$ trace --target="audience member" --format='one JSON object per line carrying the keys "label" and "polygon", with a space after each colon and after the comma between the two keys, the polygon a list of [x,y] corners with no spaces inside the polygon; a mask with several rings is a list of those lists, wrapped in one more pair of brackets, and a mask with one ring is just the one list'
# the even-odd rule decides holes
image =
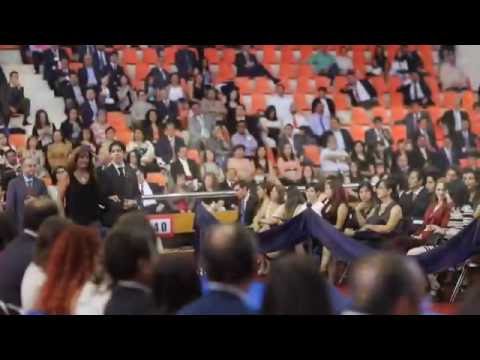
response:
{"label": "audience member", "polygon": [[[110,111],[115,110],[111,108],[109,110],[108,107],[109,103],[105,101],[97,101],[96,92],[94,88],[88,88],[86,91],[86,101],[81,105],[80,110],[83,126],[90,127],[93,122],[97,117],[100,106],[105,107]],[[101,94],[99,92],[99,100]]]}
{"label": "audience member", "polygon": [[168,122],[165,127],[164,134],[160,136],[158,140],[155,145],[155,155],[158,161],[163,165],[167,165],[177,160],[177,154],[180,148],[186,146],[182,137],[176,136],[175,131],[175,124],[172,122]]}
{"label": "audience member", "polygon": [[350,132],[346,129],[341,128],[339,119],[336,117],[332,117],[330,123],[331,128],[330,131],[335,137],[337,141],[337,145],[339,150],[344,150],[349,153],[351,153],[353,149],[353,140]]}
{"label": "audience member", "polygon": [[109,126],[107,122],[107,112],[103,109],[99,109],[96,120],[93,123],[90,127],[93,137],[95,140],[95,145],[99,147],[100,148],[102,144],[106,141],[106,130],[107,130]]}
{"label": "audience member", "polygon": [[430,202],[430,195],[425,186],[425,174],[420,170],[415,169],[410,171],[408,178],[408,191],[404,192],[400,198],[399,203],[402,208],[402,213],[404,217],[413,220],[422,220]]}
{"label": "audience member", "polygon": [[267,151],[265,147],[261,146],[257,148],[257,149],[255,157],[253,160],[255,168],[255,180],[257,183],[257,176],[258,178],[263,180],[259,182],[263,182],[263,181],[267,175],[271,173],[270,168],[271,165],[269,160],[267,157]]}
{"label": "audience member", "polygon": [[37,137],[41,145],[45,150],[47,146],[53,142],[53,133],[55,130],[55,124],[50,123],[49,119],[48,114],[45,110],[41,109],[36,112],[35,118],[35,122],[32,131],[32,135]]}
{"label": "audience member", "polygon": [[12,71],[9,76],[10,80],[8,90],[8,103],[11,115],[14,114],[23,114],[23,126],[30,125],[27,120],[30,115],[30,99],[24,96],[24,89],[21,85],[19,81],[19,75],[17,71]]}
{"label": "audience member", "polygon": [[232,148],[233,157],[229,158],[227,162],[227,170],[233,169],[236,171],[237,175],[240,180],[245,180],[249,181],[253,179],[255,172],[255,168],[253,162],[249,159],[245,157],[245,145],[237,145]]}
{"label": "audience member", "polygon": [[150,119],[149,115],[150,111],[155,109],[154,105],[148,102],[147,101],[147,93],[142,89],[137,91],[137,95],[130,109],[129,122],[129,127],[133,127],[132,128],[140,126],[145,119]]}
{"label": "audience member", "polygon": [[125,72],[123,67],[119,64],[118,53],[114,52],[112,52],[109,58],[109,62],[106,68],[106,72],[109,76],[110,81],[110,85],[115,89],[119,87],[120,87],[122,77],[125,76]]}
{"label": "audience member", "polygon": [[411,155],[411,164],[412,168],[423,169],[434,164],[436,154],[434,148],[429,146],[428,142],[426,137],[422,135],[418,135],[416,142],[416,145]]}
{"label": "audience member", "polygon": [[323,103],[325,114],[331,117],[331,118],[336,116],[336,109],[335,102],[329,97],[327,97],[327,88],[325,87],[319,87],[318,90],[318,96],[312,101],[312,105],[311,108],[313,113],[315,109],[318,102],[319,102]]}
{"label": "audience member", "polygon": [[203,179],[207,173],[213,174],[219,183],[223,182],[225,178],[223,171],[221,166],[219,166],[214,152],[207,148],[204,153],[204,160],[200,168],[200,174]]}
{"label": "audience member", "polygon": [[211,137],[213,128],[215,125],[215,121],[210,117],[204,115],[201,108],[200,104],[196,103],[192,103],[191,108],[191,115],[188,119],[188,125],[189,145],[194,148],[201,149],[206,147],[207,140]]}
{"label": "audience member", "polygon": [[273,105],[269,105],[265,111],[265,116],[261,117],[259,121],[261,128],[261,134],[262,140],[264,144],[271,148],[275,148],[276,149],[281,129],[285,127],[281,125],[281,121],[277,117],[277,110]]}
{"label": "audience member", "polygon": [[79,117],[78,109],[72,107],[67,114],[67,118],[61,124],[60,130],[64,139],[70,142],[75,146],[79,144],[82,129],[84,124],[83,119]]}
{"label": "audience member", "polygon": [[122,216],[107,237],[105,244],[105,268],[113,282],[112,295],[105,308],[104,315],[142,315],[150,313],[155,309],[150,287],[152,283],[154,267],[157,256],[155,245],[156,235],[151,225],[142,213],[136,212]]}
{"label": "audience member", "polygon": [[154,109],[149,109],[145,115],[145,119],[141,122],[136,122],[136,126],[131,125],[133,129],[142,128],[145,136],[145,139],[149,141],[153,144],[156,144],[162,134],[162,129],[161,129],[157,111]]}
{"label": "audience member", "polygon": [[69,75],[69,79],[66,83],[63,90],[63,95],[65,100],[65,104],[67,109],[74,107],[80,107],[85,102],[85,98],[83,90],[85,90],[81,86],[79,80],[79,76],[76,72],[71,71]]}
{"label": "audience member", "polygon": [[[361,141],[355,141],[352,146],[353,150],[351,154],[352,166],[353,162],[357,164],[359,176],[362,176],[368,178],[372,177],[374,174],[374,163],[373,159],[369,153],[365,151],[365,144]],[[351,179],[352,183],[354,181]]]}
{"label": "audience member", "polygon": [[366,181],[360,184],[358,188],[358,197],[360,201],[354,208],[352,214],[352,220],[350,224],[349,223],[349,228],[356,230],[361,228],[367,223],[367,219],[369,215],[377,204],[376,194],[371,183]]}
{"label": "audience member", "polygon": [[200,101],[204,98],[205,94],[206,85],[202,74],[198,73],[197,74],[193,76],[193,79],[190,86],[190,91],[189,96],[192,100],[196,101]]}
{"label": "audience member", "polygon": [[142,129],[135,129],[133,133],[133,138],[131,142],[127,145],[126,150],[128,152],[135,151],[140,159],[140,164],[144,167],[149,170],[153,170],[157,169],[155,154],[155,149],[151,142],[145,139],[144,133]]}
{"label": "audience member", "polygon": [[348,55],[348,51],[346,46],[340,46],[338,54],[335,57],[335,61],[338,67],[338,74],[341,75],[345,75],[349,72],[354,70],[353,62],[351,56]]}
{"label": "audience member", "polygon": [[227,109],[222,101],[218,99],[218,94],[216,89],[212,87],[207,88],[205,97],[201,100],[200,105],[201,111],[210,123],[211,122],[223,121],[227,113]]}
{"label": "audience member", "polygon": [[169,121],[173,121],[178,129],[180,127],[177,118],[179,111],[177,102],[171,101],[168,97],[168,88],[161,88],[156,91],[156,99],[154,103],[160,120],[160,123],[164,125]]}
{"label": "audience member", "polygon": [[231,145],[230,141],[228,137],[228,132],[225,127],[219,126],[218,125],[213,128],[212,132],[212,136],[206,141],[206,148],[211,150],[215,155],[216,160],[218,165],[223,168],[226,165],[228,157],[231,152]]}
{"label": "audience member", "polygon": [[389,71],[389,65],[387,57],[385,53],[385,47],[382,45],[376,45],[373,51],[373,55],[371,60],[371,64],[366,66],[367,72],[368,75],[373,76],[387,75]]}
{"label": "audience member", "polygon": [[280,178],[284,183],[289,184],[296,183],[300,181],[302,176],[302,169],[300,163],[293,153],[292,146],[289,144],[285,144],[283,148],[280,149],[280,155],[277,162],[278,172]]}
{"label": "audience member", "polygon": [[255,55],[250,53],[250,45],[242,45],[238,53],[236,54],[234,63],[236,67],[237,71],[237,76],[243,77],[241,76],[250,77],[260,77],[264,76],[270,78],[274,83],[278,83],[280,80],[274,77],[258,60]]}
{"label": "audience member", "polygon": [[105,45],[96,45],[96,47],[95,51],[92,55],[93,63],[93,65],[98,74],[103,77],[108,71],[109,60],[107,59],[107,55],[105,51]]}
{"label": "audience member", "polygon": [[[16,238],[18,234],[18,230],[14,220],[10,213],[2,210],[0,213],[0,228],[2,231],[0,234],[0,255],[5,247],[12,241]],[[3,203],[3,198],[2,201]]]}
{"label": "audience member", "polygon": [[246,122],[244,121],[238,121],[237,124],[237,131],[232,137],[231,141],[234,148],[241,144],[244,147],[245,155],[250,158],[254,158],[258,144],[257,140],[251,135],[247,129]]}
{"label": "audience member", "polygon": [[463,181],[468,190],[469,196],[469,202],[475,211],[480,204],[480,175],[478,172],[471,169],[465,169],[463,172]]}
{"label": "audience member", "polygon": [[456,144],[457,150],[460,150],[463,157],[466,157],[470,152],[478,150],[477,140],[478,142],[478,136],[472,132],[471,127],[471,122],[467,119],[463,119],[462,124],[461,131],[456,132],[456,140],[454,140]]}
{"label": "audience member", "polygon": [[321,169],[325,175],[337,174],[340,172],[345,172],[349,171],[349,167],[348,162],[350,158],[346,151],[338,149],[337,143],[336,139],[334,135],[330,133],[326,138],[326,147],[322,149],[320,155],[320,159]]}
{"label": "audience member", "polygon": [[137,177],[133,170],[126,166],[124,162],[125,147],[123,143],[114,140],[109,147],[109,151],[113,162],[103,171],[99,180],[101,201],[105,208],[102,221],[103,225],[110,228],[123,213],[134,210],[138,208],[138,199],[140,195],[137,181]]}
{"label": "audience member", "polygon": [[444,91],[455,91],[460,92],[469,89],[469,79],[461,68],[456,65],[455,55],[449,52],[446,56],[446,61],[441,63],[439,71],[439,78],[441,86]]}
{"label": "audience member", "polygon": [[278,119],[282,129],[288,124],[292,124],[293,122],[292,109],[294,106],[293,98],[291,96],[285,95],[285,85],[278,83],[275,87],[275,94],[269,98],[267,102],[267,106],[272,106],[275,108]]}
{"label": "audience member", "polygon": [[62,59],[68,59],[67,53],[64,49],[59,47],[59,45],[50,45],[50,48],[44,51],[43,56],[43,64],[44,78],[48,83],[51,89],[54,90],[54,84],[56,79],[55,76],[55,72],[59,66]]}
{"label": "audience member", "polygon": [[201,266],[206,273],[208,284],[207,292],[199,299],[181,309],[177,314],[184,315],[243,315],[253,313],[246,304],[247,298],[247,292],[252,282],[256,269],[256,255],[257,247],[256,240],[251,233],[240,225],[219,225],[211,228],[201,244],[199,257]]}
{"label": "audience member", "polygon": [[423,77],[420,76],[418,72],[410,72],[408,77],[398,89],[397,91],[403,93],[404,105],[409,106],[415,101],[419,102],[423,107],[429,106],[434,104],[431,98],[432,95],[431,90],[428,85],[425,81]]}
{"label": "audience member", "polygon": [[368,109],[378,105],[378,101],[377,99],[378,95],[377,92],[371,83],[366,79],[358,80],[354,72],[349,72],[347,75],[347,85],[341,92],[348,94],[350,98],[351,105]]}
{"label": "audience member", "polygon": [[313,71],[318,75],[324,75],[329,77],[333,84],[334,78],[338,75],[339,69],[334,56],[333,56],[326,51],[326,46],[322,45],[315,54],[312,55],[308,61],[309,64],[312,65]]}
{"label": "audience member", "polygon": [[175,64],[177,68],[179,76],[184,80],[188,80],[193,74],[194,69],[198,66],[198,62],[197,57],[194,51],[190,49],[185,45],[180,45],[177,50],[175,54]]}
{"label": "audience member", "polygon": [[[139,187],[140,195],[143,196],[157,195],[165,193],[165,186],[161,186],[156,183],[148,182],[145,177],[145,173],[143,169],[136,169],[137,180]],[[169,209],[166,203],[153,199],[145,199],[141,201],[141,208],[145,214],[156,214],[164,211]]]}
{"label": "audience member", "polygon": [[183,146],[179,148],[177,155],[177,161],[172,162],[170,171],[173,179],[175,180],[178,175],[185,175],[187,182],[192,182],[196,188],[197,187],[194,183],[198,182],[201,177],[200,175],[200,171],[197,164],[192,160],[187,158],[187,147]]}
{"label": "audience member", "polygon": [[258,200],[255,195],[251,191],[247,182],[240,180],[234,185],[233,189],[239,202],[238,206],[239,218],[239,223],[245,226],[251,226],[255,215],[255,212],[258,206]]}
{"label": "audience member", "polygon": [[131,108],[135,102],[135,93],[131,86],[129,78],[125,75],[121,75],[118,87],[114,88],[115,93],[117,98],[117,106],[122,113],[128,114]]}
{"label": "audience member", "polygon": [[186,97],[186,92],[180,81],[180,78],[178,73],[172,73],[170,77],[170,82],[168,88],[168,96],[169,100],[173,102],[177,102],[181,99],[185,99]]}
{"label": "audience member", "polygon": [[383,127],[383,121],[381,117],[375,117],[373,120],[373,128],[366,131],[365,136],[365,141],[366,145],[371,152],[376,145],[376,144],[381,143],[386,149],[390,148],[393,144],[393,138],[389,129]]}
{"label": "audience member", "polygon": [[443,127],[445,133],[445,137],[450,137],[455,143],[455,133],[462,131],[462,120],[469,120],[469,114],[464,110],[462,110],[462,99],[458,98],[453,109],[446,111],[440,119],[439,122]]}
{"label": "audience member", "polygon": [[79,70],[78,74],[80,86],[84,93],[87,88],[98,89],[101,79],[101,75],[98,71],[93,65],[93,60],[91,55],[88,54],[84,56],[84,66]]}
{"label": "audience member", "polygon": [[44,153],[40,148],[38,140],[35,136],[30,136],[27,140],[26,149],[22,151],[22,158],[31,158],[35,160],[36,164],[36,171],[35,176],[41,178],[46,176],[47,174],[45,167],[45,157]]}
{"label": "audience member", "polygon": [[158,56],[156,65],[151,69],[146,78],[152,78],[152,84],[155,89],[163,89],[168,85],[170,77],[170,73],[166,70],[165,65],[165,59],[163,54]]}
{"label": "audience member", "polygon": [[414,261],[399,255],[394,254],[378,253],[361,258],[353,266],[350,284],[353,301],[353,306],[351,311],[344,312],[345,315],[418,315],[421,311],[421,305],[424,294],[425,282],[423,272]]}
{"label": "audience member", "polygon": [[406,125],[407,133],[407,138],[414,141],[416,138],[419,131],[420,125],[420,121],[423,119],[427,119],[427,131],[433,139],[435,135],[432,121],[429,113],[421,108],[421,105],[418,101],[414,101],[410,107],[410,111],[405,118],[401,121],[396,123]]}
{"label": "audience member", "polygon": [[23,223],[21,225],[23,229],[15,239],[7,245],[0,258],[0,299],[5,302],[17,306],[21,306],[21,284],[25,271],[32,259],[39,228],[45,219],[58,214],[57,204],[45,197],[33,199],[25,204],[25,210],[22,214]]}

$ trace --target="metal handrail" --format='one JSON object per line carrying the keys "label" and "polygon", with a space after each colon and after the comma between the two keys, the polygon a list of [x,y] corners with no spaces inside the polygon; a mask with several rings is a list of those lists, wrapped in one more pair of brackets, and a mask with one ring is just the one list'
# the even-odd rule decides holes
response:
{"label": "metal handrail", "polygon": [[[160,194],[144,195],[140,198],[143,200],[167,200],[180,198],[195,199],[202,198],[202,199],[225,198],[235,197],[236,194],[235,191],[230,190],[228,191],[204,192],[175,193],[169,194]],[[360,185],[357,183],[351,183],[349,184],[343,184],[344,189],[355,189]],[[298,190],[305,190],[305,186],[298,186]]]}

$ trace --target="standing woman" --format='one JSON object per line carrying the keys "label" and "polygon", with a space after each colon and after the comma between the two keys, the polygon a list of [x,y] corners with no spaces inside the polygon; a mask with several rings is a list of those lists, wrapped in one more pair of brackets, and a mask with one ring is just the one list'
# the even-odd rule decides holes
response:
{"label": "standing woman", "polygon": [[32,132],[32,135],[37,137],[42,147],[42,148],[46,149],[47,146],[53,142],[53,134],[56,129],[54,124],[51,124],[49,120],[48,115],[46,111],[41,109],[36,112],[35,121]]}
{"label": "standing woman", "polygon": [[128,114],[132,105],[135,101],[135,92],[133,91],[128,78],[126,75],[122,75],[120,79],[120,85],[117,90],[118,106],[120,110],[124,113]]}
{"label": "standing woman", "polygon": [[[339,178],[337,177],[329,177],[325,184],[325,192],[327,197],[327,201],[324,206],[321,212],[324,219],[332,225],[339,231],[343,231],[345,227],[349,212],[347,197],[346,193]],[[322,255],[321,268],[321,272],[328,272],[328,278],[333,284],[335,279],[336,262],[333,258],[332,260],[330,251],[324,247]]]}
{"label": "standing woman", "polygon": [[146,114],[145,119],[143,122],[143,130],[145,135],[145,139],[146,139],[154,144],[156,143],[162,134],[158,117],[158,112],[154,109],[150,109]]}
{"label": "standing woman", "polygon": [[92,154],[89,148],[82,146],[76,150],[68,167],[68,176],[59,186],[59,197],[60,203],[65,205],[65,215],[79,225],[91,225],[99,222],[99,206],[100,198],[98,190],[98,186],[95,174],[94,163]]}

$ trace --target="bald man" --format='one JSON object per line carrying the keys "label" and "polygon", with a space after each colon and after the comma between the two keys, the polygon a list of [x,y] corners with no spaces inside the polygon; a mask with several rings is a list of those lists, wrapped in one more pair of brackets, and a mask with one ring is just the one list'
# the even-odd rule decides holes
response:
{"label": "bald man", "polygon": [[208,278],[208,290],[201,298],[180,310],[178,315],[244,315],[251,314],[251,310],[246,306],[247,292],[256,271],[256,263],[257,243],[253,233],[246,228],[238,224],[232,225],[218,225],[211,228],[200,247],[200,263]]}
{"label": "bald man", "polygon": [[351,287],[353,302],[352,311],[343,312],[344,315],[417,315],[421,313],[421,304],[424,294],[426,286],[426,279],[417,263],[412,259],[397,254],[378,253],[360,259],[354,266],[352,272]]}

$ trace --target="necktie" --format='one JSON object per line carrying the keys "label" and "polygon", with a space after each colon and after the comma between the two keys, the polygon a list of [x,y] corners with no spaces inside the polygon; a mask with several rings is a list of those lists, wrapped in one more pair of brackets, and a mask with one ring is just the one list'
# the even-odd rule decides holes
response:
{"label": "necktie", "polygon": [[465,144],[465,145],[467,149],[470,148],[470,144],[469,139],[468,132],[464,132]]}
{"label": "necktie", "polygon": [[123,167],[119,167],[118,170],[120,174],[121,177],[125,177],[124,167],[123,169]]}
{"label": "necktie", "polygon": [[31,178],[27,178],[27,186],[28,188],[32,188],[33,186],[33,179]]}
{"label": "necktie", "polygon": [[417,82],[414,82],[414,100],[418,99],[417,84]]}
{"label": "necktie", "polygon": [[322,132],[325,132],[325,127],[323,121],[323,117],[319,117],[319,121],[322,129]]}
{"label": "necktie", "polygon": [[359,101],[360,103],[359,94],[357,88],[357,84],[355,84],[353,88],[353,90],[354,96],[358,104]]}

